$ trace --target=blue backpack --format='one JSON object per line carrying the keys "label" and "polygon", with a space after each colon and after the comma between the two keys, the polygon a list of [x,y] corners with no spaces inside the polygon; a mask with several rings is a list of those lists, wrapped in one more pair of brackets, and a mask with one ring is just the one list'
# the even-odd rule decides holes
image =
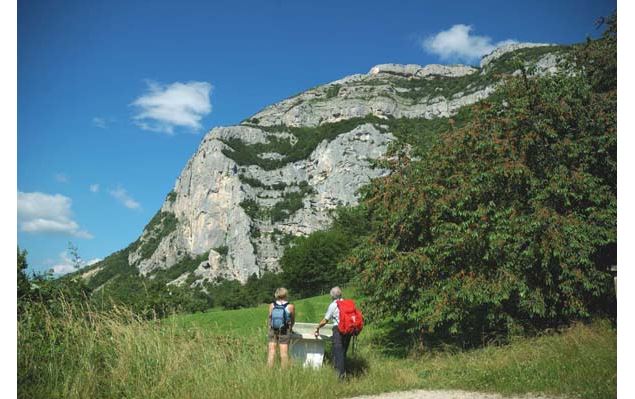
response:
{"label": "blue backpack", "polygon": [[286,327],[288,323],[288,317],[287,313],[286,308],[289,303],[287,303],[280,305],[273,301],[273,307],[271,315],[271,327],[275,330],[279,330]]}

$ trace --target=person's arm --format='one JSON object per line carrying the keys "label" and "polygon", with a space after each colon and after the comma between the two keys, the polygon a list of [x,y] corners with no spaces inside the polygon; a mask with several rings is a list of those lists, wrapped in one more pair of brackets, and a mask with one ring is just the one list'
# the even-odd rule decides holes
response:
{"label": "person's arm", "polygon": [[289,327],[292,332],[293,328],[293,327],[295,323],[295,307],[293,304],[289,304],[288,306],[290,315]]}
{"label": "person's arm", "polygon": [[271,324],[271,320],[273,305],[271,302],[269,305],[269,311],[267,321],[267,328],[269,328]]}
{"label": "person's arm", "polygon": [[326,325],[327,324],[329,319],[332,318],[332,314],[333,310],[332,309],[333,305],[331,304],[330,304],[324,317],[319,323],[315,331],[316,338],[319,334],[319,329]]}
{"label": "person's arm", "polygon": [[328,320],[326,319],[322,319],[319,323],[315,331],[315,336],[318,336],[319,334],[319,329],[325,326],[328,322]]}

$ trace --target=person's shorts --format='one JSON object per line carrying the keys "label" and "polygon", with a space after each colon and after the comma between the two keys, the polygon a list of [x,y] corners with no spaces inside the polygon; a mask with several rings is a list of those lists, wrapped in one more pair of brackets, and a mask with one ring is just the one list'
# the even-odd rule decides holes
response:
{"label": "person's shorts", "polygon": [[289,344],[291,336],[291,333],[289,329],[285,329],[275,330],[271,328],[270,327],[268,334],[268,341],[269,343],[274,342],[280,344]]}

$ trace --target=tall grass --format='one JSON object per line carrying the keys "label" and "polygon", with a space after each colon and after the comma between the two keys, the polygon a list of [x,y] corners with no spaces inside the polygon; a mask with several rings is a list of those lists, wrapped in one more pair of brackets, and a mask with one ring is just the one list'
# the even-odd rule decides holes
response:
{"label": "tall grass", "polygon": [[64,304],[59,315],[53,315],[43,306],[36,306],[27,311],[18,326],[18,375],[19,397],[26,398],[245,398],[312,397],[318,394],[326,395],[365,392],[385,388],[400,389],[399,370],[366,370],[359,373],[372,373],[374,381],[363,389],[355,389],[356,383],[349,387],[338,383],[334,373],[328,366],[318,370],[304,369],[296,364],[286,371],[266,369],[266,336],[264,327],[257,328],[251,333],[239,338],[234,334],[226,334],[210,328],[183,328],[175,322],[143,321],[127,310],[119,308],[106,312],[96,312],[88,308]]}
{"label": "tall grass", "polygon": [[617,336],[609,321],[599,320],[589,324],[578,324],[563,332],[530,339],[518,339],[511,344],[504,347],[488,347],[483,349],[450,355],[446,354],[436,356],[427,360],[421,374],[426,385],[430,387],[467,389],[483,391],[492,391],[509,394],[531,392],[540,392],[552,395],[570,395],[585,398],[615,398],[617,383]]}
{"label": "tall grass", "polygon": [[[561,334],[516,342],[510,345],[454,354],[440,354],[414,358],[392,358],[382,356],[367,339],[373,335],[372,324],[360,337],[358,349],[349,359],[350,380],[340,384],[329,364],[319,370],[305,369],[295,363],[289,370],[266,369],[266,340],[261,308],[236,311],[207,313],[194,320],[189,316],[160,320],[143,321],[126,309],[119,308],[106,312],[97,312],[87,307],[63,303],[55,315],[41,305],[32,305],[20,318],[18,326],[18,393],[21,398],[270,398],[340,397],[417,388],[454,388],[511,393],[539,392],[571,395],[586,398],[615,398],[615,331],[605,323],[577,326]],[[247,324],[243,330],[236,327],[226,329],[223,320],[234,320],[242,318]],[[321,313],[323,298],[318,296],[314,311],[307,312],[308,320]],[[222,321],[202,323],[205,315],[211,320]]]}

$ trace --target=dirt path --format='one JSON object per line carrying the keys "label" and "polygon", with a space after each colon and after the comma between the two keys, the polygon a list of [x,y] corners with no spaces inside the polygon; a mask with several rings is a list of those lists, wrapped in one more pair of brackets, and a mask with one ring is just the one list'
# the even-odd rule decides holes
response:
{"label": "dirt path", "polygon": [[472,392],[456,390],[413,390],[411,391],[395,392],[385,393],[377,395],[370,395],[358,396],[350,399],[556,399],[538,395],[522,395],[506,396],[498,394]]}

